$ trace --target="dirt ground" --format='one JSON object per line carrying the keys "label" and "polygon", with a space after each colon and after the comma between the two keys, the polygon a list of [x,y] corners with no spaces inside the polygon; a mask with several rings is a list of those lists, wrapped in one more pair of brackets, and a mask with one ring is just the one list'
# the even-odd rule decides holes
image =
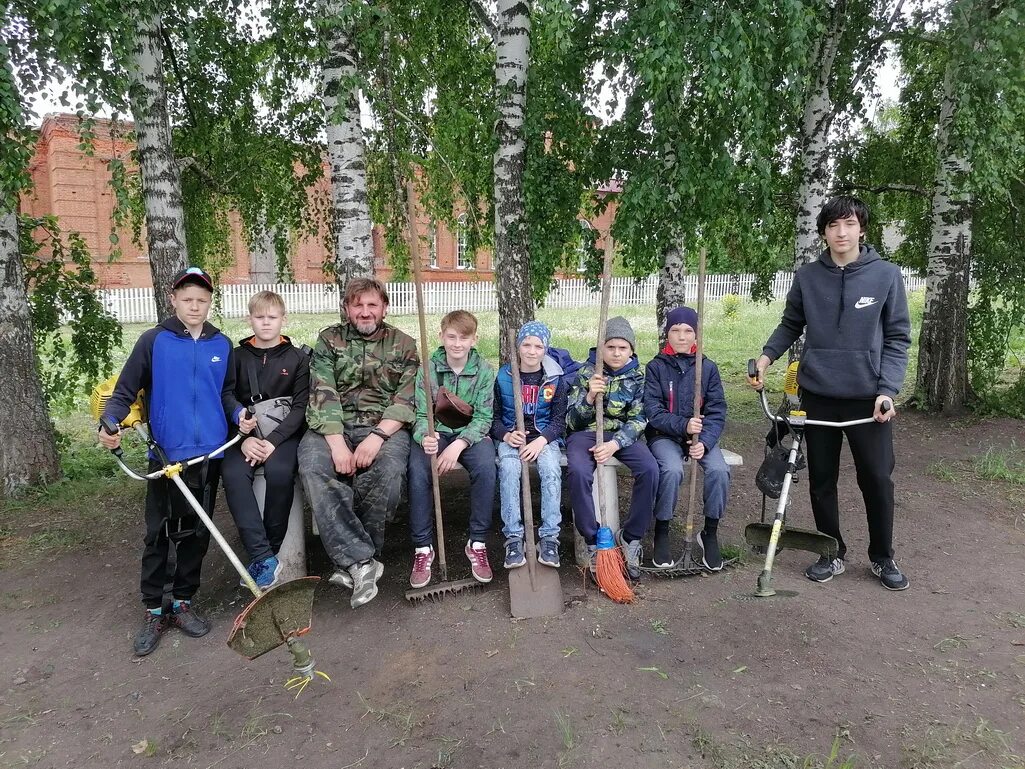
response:
{"label": "dirt ground", "polygon": [[[141,527],[105,532],[101,546],[8,570],[0,580],[0,767],[105,767],[182,765],[207,768],[303,766],[312,769],[367,767],[794,767],[811,766],[996,768],[1025,766],[1025,491],[1021,485],[978,481],[969,459],[988,447],[1009,448],[1023,436],[1020,422],[948,423],[902,413],[898,434],[896,550],[912,584],[904,593],[887,593],[868,572],[864,516],[847,453],[841,483],[850,550],[847,573],[823,586],[802,577],[809,555],[785,551],[777,561],[777,587],[797,591],[796,597],[751,598],[760,562],[751,554],[742,566],[714,576],[642,581],[635,605],[619,606],[587,587],[574,566],[562,568],[567,608],[558,619],[511,621],[504,573],[482,594],[411,607],[403,598],[410,558],[404,521],[391,527],[381,594],[370,604],[353,612],[344,593],[325,582],[318,590],[310,644],[332,683],[315,683],[296,700],[281,687],[291,668],[283,650],[248,663],[224,646],[231,622],[245,601],[224,557],[211,547],[200,604],[214,622],[213,632],[198,641],[172,631],[150,658],[133,659],[130,642],[141,613],[136,593]],[[761,499],[752,483],[762,449],[762,426],[731,426],[726,445],[744,454],[747,465],[737,469],[722,539],[740,545],[744,524],[757,519]],[[469,576],[460,546],[465,524],[465,483],[446,480],[455,577]],[[793,524],[810,522],[806,485],[797,486]],[[310,539],[311,573],[327,576],[329,566],[316,540]],[[572,549],[567,525],[562,549],[568,563]],[[491,561],[499,563],[497,536]]]}

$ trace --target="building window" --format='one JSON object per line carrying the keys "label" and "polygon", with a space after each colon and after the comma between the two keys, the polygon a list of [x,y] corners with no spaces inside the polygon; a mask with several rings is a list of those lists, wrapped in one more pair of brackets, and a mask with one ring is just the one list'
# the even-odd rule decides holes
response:
{"label": "building window", "polygon": [[437,269],[438,265],[437,242],[437,230],[436,223],[432,222],[428,230],[429,244],[429,267],[432,269]]}
{"label": "building window", "polygon": [[580,241],[577,247],[577,272],[580,273],[586,272],[589,253],[594,246],[594,229],[589,223],[583,220],[579,220],[581,231],[581,236]]}
{"label": "building window", "polygon": [[467,215],[464,214],[458,218],[457,233],[457,269],[473,269],[474,265],[473,257],[469,250],[469,235],[467,225]]}

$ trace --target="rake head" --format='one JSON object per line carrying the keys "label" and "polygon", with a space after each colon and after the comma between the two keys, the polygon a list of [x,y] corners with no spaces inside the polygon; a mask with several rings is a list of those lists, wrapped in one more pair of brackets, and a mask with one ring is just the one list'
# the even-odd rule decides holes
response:
{"label": "rake head", "polygon": [[405,595],[406,600],[412,603],[427,601],[431,603],[442,600],[449,595],[483,592],[485,585],[473,579],[467,579],[442,582],[422,588],[406,590]]}
{"label": "rake head", "polygon": [[[668,568],[660,568],[652,566],[641,566],[641,571],[652,576],[670,579],[703,575],[714,574],[719,572],[712,572],[700,565],[696,566],[685,566],[682,564]],[[738,564],[740,559],[737,557],[723,561],[723,570],[734,566]]]}

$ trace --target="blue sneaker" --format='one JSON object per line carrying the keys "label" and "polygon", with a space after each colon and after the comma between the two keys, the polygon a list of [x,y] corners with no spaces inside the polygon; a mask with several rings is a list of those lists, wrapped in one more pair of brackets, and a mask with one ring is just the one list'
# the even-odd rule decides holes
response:
{"label": "blue sneaker", "polygon": [[[275,556],[271,556],[265,559],[251,563],[248,567],[249,574],[252,576],[258,587],[262,590],[268,590],[276,584],[282,568],[282,565]],[[244,580],[239,583],[245,587]]]}
{"label": "blue sneaker", "polygon": [[504,568],[509,569],[519,568],[526,564],[526,559],[524,553],[524,544],[522,539],[516,538],[507,540],[505,546],[505,551]]}

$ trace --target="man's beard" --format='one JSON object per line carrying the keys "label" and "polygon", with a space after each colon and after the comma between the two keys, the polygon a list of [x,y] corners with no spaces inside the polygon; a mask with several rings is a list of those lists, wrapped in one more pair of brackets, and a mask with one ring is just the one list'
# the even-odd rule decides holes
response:
{"label": "man's beard", "polygon": [[353,324],[358,333],[364,336],[369,336],[376,332],[381,324],[375,321],[360,322],[356,320]]}

